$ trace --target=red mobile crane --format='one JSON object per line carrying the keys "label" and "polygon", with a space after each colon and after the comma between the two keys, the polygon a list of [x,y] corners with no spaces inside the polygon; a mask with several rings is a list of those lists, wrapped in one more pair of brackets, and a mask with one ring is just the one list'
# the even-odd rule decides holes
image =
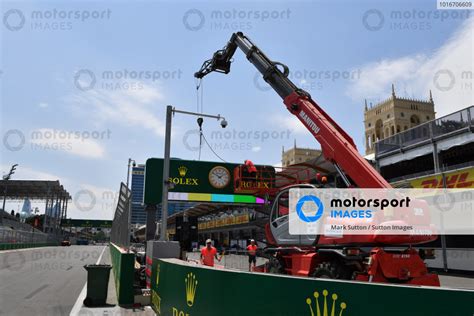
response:
{"label": "red mobile crane", "polygon": [[[295,275],[343,279],[352,279],[373,282],[385,282],[439,286],[438,275],[428,273],[423,258],[429,258],[432,254],[413,249],[411,245],[425,243],[437,239],[435,235],[416,236],[402,235],[397,236],[377,235],[346,235],[334,238],[322,235],[314,236],[289,236],[288,231],[288,220],[287,211],[281,214],[281,210],[287,208],[286,200],[289,189],[293,187],[313,188],[315,186],[299,184],[282,189],[275,197],[270,216],[270,222],[265,229],[268,242],[277,247],[267,249],[273,253],[270,262],[270,271]],[[194,74],[199,80],[211,72],[229,73],[233,55],[237,48],[241,49],[248,59],[263,76],[264,80],[278,93],[289,111],[299,119],[321,145],[324,158],[333,163],[338,173],[347,187],[390,189],[390,185],[359,153],[352,139],[311,97],[307,92],[299,88],[288,78],[289,70],[286,65],[270,60],[244,33],[238,32],[233,34],[225,47],[214,53],[212,58],[204,62],[200,70]],[[399,249],[383,249],[387,246],[399,246]]]}

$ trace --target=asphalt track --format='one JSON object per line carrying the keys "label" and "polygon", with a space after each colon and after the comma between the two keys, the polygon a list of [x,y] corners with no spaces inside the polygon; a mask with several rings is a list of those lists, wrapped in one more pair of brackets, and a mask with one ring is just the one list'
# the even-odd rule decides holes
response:
{"label": "asphalt track", "polygon": [[83,265],[96,263],[106,246],[71,246],[69,247],[52,247],[25,249],[0,252],[0,315],[16,316],[39,315],[56,316],[69,314],[87,280],[87,273]]}

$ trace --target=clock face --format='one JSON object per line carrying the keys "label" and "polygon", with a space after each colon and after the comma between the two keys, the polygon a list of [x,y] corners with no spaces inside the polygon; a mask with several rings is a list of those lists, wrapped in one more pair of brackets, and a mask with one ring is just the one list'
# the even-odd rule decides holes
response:
{"label": "clock face", "polygon": [[230,180],[230,173],[225,167],[219,166],[215,166],[209,173],[209,181],[212,186],[219,189],[226,187],[229,184]]}

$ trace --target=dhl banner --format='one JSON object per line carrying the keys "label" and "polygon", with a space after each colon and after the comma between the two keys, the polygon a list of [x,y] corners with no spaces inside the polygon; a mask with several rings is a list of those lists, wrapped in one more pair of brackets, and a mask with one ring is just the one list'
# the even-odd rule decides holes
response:
{"label": "dhl banner", "polygon": [[[474,188],[474,168],[465,168],[467,169],[460,170],[444,173],[446,184],[446,188]],[[436,175],[430,176],[409,180],[411,187],[416,188],[444,188],[443,177],[442,173]]]}
{"label": "dhl banner", "polygon": [[203,222],[199,223],[198,225],[198,229],[201,230],[216,228],[226,226],[242,224],[250,222],[249,221],[249,214],[245,214],[241,215],[230,217]]}

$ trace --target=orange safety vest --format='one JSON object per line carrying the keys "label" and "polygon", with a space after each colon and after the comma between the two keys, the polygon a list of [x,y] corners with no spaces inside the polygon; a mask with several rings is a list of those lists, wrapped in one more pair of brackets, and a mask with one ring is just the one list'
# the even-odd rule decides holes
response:
{"label": "orange safety vest", "polygon": [[248,247],[247,245],[248,254],[254,256],[255,256],[258,248],[257,245],[249,245]]}
{"label": "orange safety vest", "polygon": [[205,247],[201,249],[201,254],[203,258],[203,263],[204,265],[213,267],[214,265],[214,260],[216,253],[217,255],[217,250],[216,248],[211,246],[210,250],[206,247]]}

